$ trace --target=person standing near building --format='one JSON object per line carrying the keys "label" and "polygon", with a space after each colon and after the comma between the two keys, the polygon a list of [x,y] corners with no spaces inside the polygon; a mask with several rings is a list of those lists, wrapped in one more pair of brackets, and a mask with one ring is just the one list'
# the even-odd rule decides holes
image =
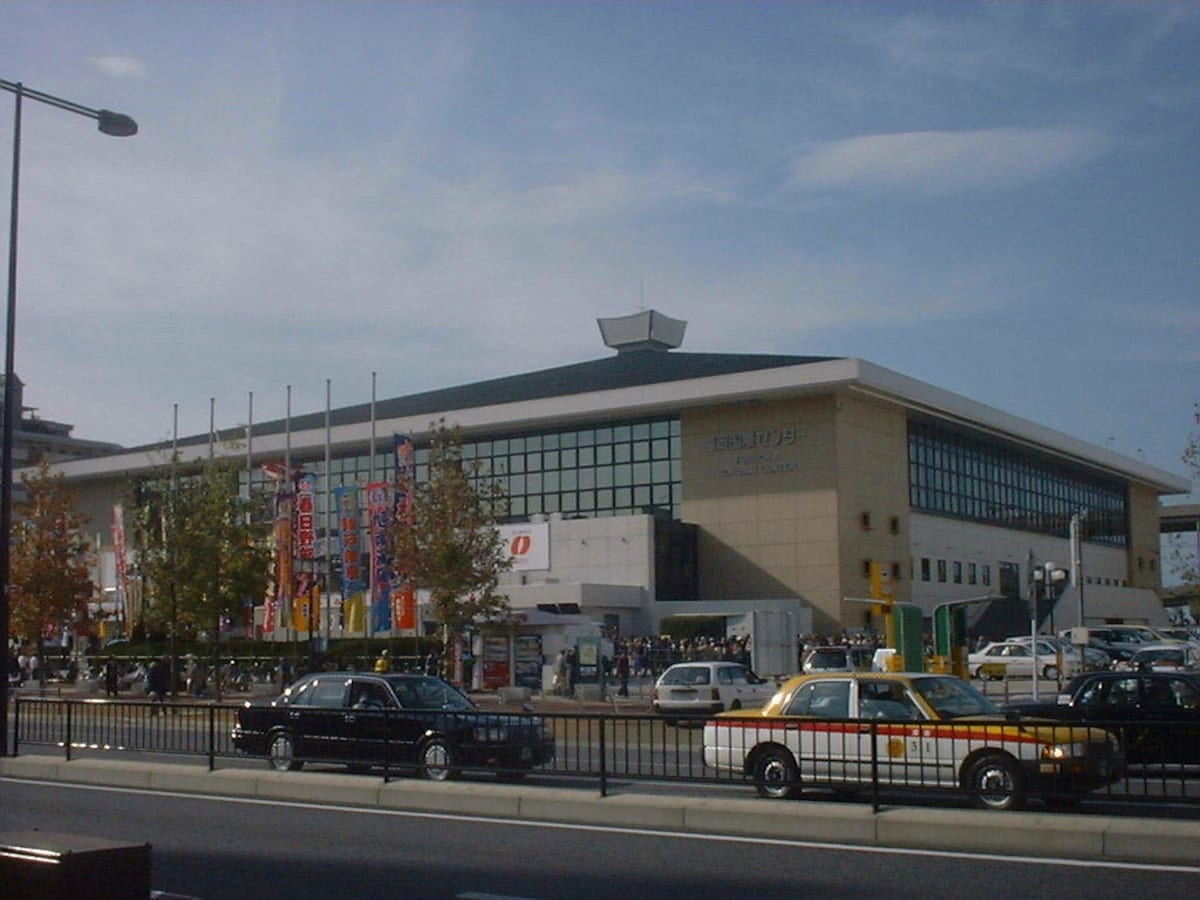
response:
{"label": "person standing near building", "polygon": [[160,709],[169,688],[168,667],[163,661],[156,659],[151,662],[146,675],[146,691],[149,699],[153,704],[158,704]]}
{"label": "person standing near building", "polygon": [[622,647],[618,655],[616,661],[616,673],[619,683],[618,695],[622,697],[628,697],[629,693],[628,688],[631,668],[629,656],[627,648]]}
{"label": "person standing near building", "polygon": [[579,678],[580,670],[578,652],[577,648],[573,647],[568,649],[565,660],[566,664],[567,677],[566,682],[566,691],[567,695],[573,697]]}
{"label": "person standing near building", "polygon": [[114,659],[110,657],[106,660],[104,668],[104,674],[105,692],[107,697],[117,697],[119,693],[119,684],[120,668]]}
{"label": "person standing near building", "polygon": [[561,696],[567,694],[569,679],[569,673],[566,649],[559,651],[555,660],[552,685],[554,693]]}
{"label": "person standing near building", "polygon": [[384,648],[380,653],[374,664],[374,672],[378,674],[385,674],[391,671],[392,667],[388,649]]}

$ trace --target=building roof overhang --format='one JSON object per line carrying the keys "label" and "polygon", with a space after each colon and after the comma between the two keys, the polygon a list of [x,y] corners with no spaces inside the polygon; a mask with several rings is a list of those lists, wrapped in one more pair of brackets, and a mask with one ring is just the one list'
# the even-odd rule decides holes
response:
{"label": "building roof overhang", "polygon": [[[1192,485],[1180,476],[865,361],[851,358],[672,353],[646,350],[589,362],[377,403],[374,421],[367,405],[340,408],[331,414],[328,443],[338,448],[370,446],[374,435],[407,434],[420,441],[437,418],[460,426],[465,434],[496,434],[622,418],[677,414],[689,409],[747,401],[850,392],[987,433],[1144,486],[1161,495],[1187,493]],[[294,459],[320,455],[326,444],[325,414],[318,413],[253,425],[251,455],[254,461],[279,460],[288,451]],[[84,481],[155,469],[170,461],[171,443],[132,449],[110,455],[56,465],[68,480]],[[246,457],[246,428],[219,433],[212,449],[220,456]],[[176,442],[182,464],[199,462],[210,454],[210,439],[205,434]],[[232,439],[242,443],[239,449],[226,446]]]}

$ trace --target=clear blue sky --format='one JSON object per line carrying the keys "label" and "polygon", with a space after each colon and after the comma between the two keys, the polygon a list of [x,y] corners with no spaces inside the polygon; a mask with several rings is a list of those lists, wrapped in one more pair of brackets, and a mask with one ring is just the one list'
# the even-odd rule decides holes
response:
{"label": "clear blue sky", "polygon": [[[0,11],[0,77],[86,104],[131,113],[142,127],[135,139],[104,138],[84,119],[28,102],[24,115],[17,369],[42,417],[75,424],[75,436],[135,444],[169,437],[176,402],[183,435],[206,431],[211,396],[221,428],[245,423],[252,390],[256,421],[282,417],[289,383],[295,413],[322,411],[329,377],[335,406],[368,401],[373,370],[381,398],[605,356],[594,319],[652,307],[689,322],[684,350],[857,356],[1179,474],[1200,388],[1200,3],[633,3],[278,2],[7,2]],[[12,96],[0,93],[0,185],[7,209]]]}

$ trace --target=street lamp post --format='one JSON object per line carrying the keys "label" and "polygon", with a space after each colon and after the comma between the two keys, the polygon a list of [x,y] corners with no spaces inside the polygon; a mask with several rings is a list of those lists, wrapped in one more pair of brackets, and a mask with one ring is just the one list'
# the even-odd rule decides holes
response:
{"label": "street lamp post", "polygon": [[96,120],[101,133],[118,137],[134,136],[138,130],[136,122],[129,116],[103,109],[97,110],[11,82],[0,79],[0,88],[15,95],[14,114],[7,294],[6,333],[1,449],[0,454],[0,635],[3,639],[3,652],[0,656],[0,756],[8,755],[9,694],[8,689],[11,574],[11,546],[13,515],[13,439],[20,412],[16,410],[15,335],[21,132],[23,102],[26,98]]}

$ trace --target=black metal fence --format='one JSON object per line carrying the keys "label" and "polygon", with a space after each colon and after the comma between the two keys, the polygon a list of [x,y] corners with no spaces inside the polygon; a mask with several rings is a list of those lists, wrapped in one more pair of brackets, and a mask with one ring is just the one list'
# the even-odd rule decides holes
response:
{"label": "black metal fence", "polygon": [[[935,792],[994,808],[1007,808],[1031,799],[1058,806],[1095,801],[1123,804],[1200,807],[1200,723],[1126,722],[1085,729],[1078,725],[996,721],[770,720],[754,717],[717,719],[707,723],[669,720],[647,715],[503,712],[505,723],[553,732],[553,759],[536,765],[455,763],[463,773],[595,780],[604,794],[616,783],[638,781],[743,786],[767,796],[861,794],[877,805]],[[66,759],[76,755],[151,753],[204,758],[213,770],[223,761],[248,758],[233,742],[239,704],[18,697],[14,705],[12,753],[34,746],[61,748]],[[345,743],[326,742],[319,751],[302,739],[293,745],[295,764],[349,763],[390,777],[423,771],[421,759],[386,727],[375,733],[380,746],[365,756]],[[384,724],[401,722],[401,714],[358,713]],[[442,720],[469,720],[482,714],[445,712]],[[330,710],[329,722],[343,719],[348,711]]]}

